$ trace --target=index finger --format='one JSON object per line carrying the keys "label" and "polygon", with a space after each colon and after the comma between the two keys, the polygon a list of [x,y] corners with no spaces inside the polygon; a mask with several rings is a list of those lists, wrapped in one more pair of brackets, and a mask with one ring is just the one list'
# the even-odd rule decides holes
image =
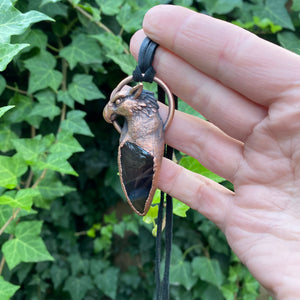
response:
{"label": "index finger", "polygon": [[299,76],[300,60],[299,56],[274,44],[266,41],[245,30],[234,25],[190,10],[182,7],[170,5],[159,5],[149,10],[145,16],[143,26],[146,35],[159,44],[179,56],[202,72],[216,79],[226,86],[240,93],[255,102],[264,105],[269,105],[279,98],[285,96],[288,89],[299,88]]}

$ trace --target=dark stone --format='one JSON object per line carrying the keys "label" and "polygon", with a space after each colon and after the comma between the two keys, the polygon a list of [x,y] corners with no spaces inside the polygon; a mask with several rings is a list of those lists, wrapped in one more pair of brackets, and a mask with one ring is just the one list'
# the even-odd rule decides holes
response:
{"label": "dark stone", "polygon": [[152,155],[137,145],[130,142],[125,142],[120,151],[121,158],[122,178],[123,183],[127,192],[128,197],[132,204],[136,209],[139,213],[144,213],[145,204],[151,190],[154,171],[153,172],[154,160],[153,155]]}

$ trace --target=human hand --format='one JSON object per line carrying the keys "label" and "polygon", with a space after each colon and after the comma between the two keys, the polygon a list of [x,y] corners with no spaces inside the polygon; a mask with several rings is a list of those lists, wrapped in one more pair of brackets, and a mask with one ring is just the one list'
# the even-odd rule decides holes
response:
{"label": "human hand", "polygon": [[167,143],[175,148],[192,156],[212,171],[232,182],[235,189],[234,193],[200,175],[188,171],[168,160],[163,161],[159,184],[159,188],[184,202],[210,219],[220,227],[225,234],[233,250],[256,278],[279,299],[295,299],[300,297],[300,117],[300,57],[231,24],[180,7],[163,5],[152,8],[145,16],[143,30],[136,33],[131,42],[131,51],[137,59],[139,49],[145,34],[160,45],[156,53],[153,65],[158,77],[165,81],[172,91],[187,103],[206,117],[210,123],[178,111],[165,136]]}

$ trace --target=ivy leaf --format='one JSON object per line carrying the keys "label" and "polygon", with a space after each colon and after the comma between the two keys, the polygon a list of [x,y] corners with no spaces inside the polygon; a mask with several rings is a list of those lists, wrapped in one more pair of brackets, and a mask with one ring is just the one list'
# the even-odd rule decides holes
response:
{"label": "ivy leaf", "polygon": [[116,297],[118,281],[119,269],[118,269],[114,267],[110,267],[107,269],[102,273],[98,273],[95,277],[95,283],[98,288],[107,296],[113,299],[117,298]]}
{"label": "ivy leaf", "polygon": [[73,109],[74,107],[74,100],[70,95],[68,91],[65,91],[59,90],[57,94],[57,100],[60,102],[62,102],[68,106]]}
{"label": "ivy leaf", "polygon": [[72,154],[76,152],[80,152],[84,151],[84,150],[74,136],[69,131],[61,130],[58,134],[56,143],[55,143],[50,147],[49,151],[52,153],[68,153],[70,157]]}
{"label": "ivy leaf", "polygon": [[27,165],[26,165],[21,157],[17,155],[12,156],[14,157],[2,156],[0,156],[0,186],[2,186],[6,188],[11,189],[15,188],[17,186],[18,178],[19,177],[24,174],[27,170]]}
{"label": "ivy leaf", "polygon": [[300,0],[293,0],[292,3],[292,7],[291,8],[292,10],[298,12],[296,11],[300,11]]}
{"label": "ivy leaf", "polygon": [[60,286],[60,285],[65,279],[69,274],[69,271],[68,273],[67,269],[59,267],[56,265],[52,265],[51,269],[50,270],[51,278],[53,282],[55,290],[56,289]]}
{"label": "ivy leaf", "polygon": [[21,262],[36,262],[48,260],[53,260],[53,257],[49,253],[44,244],[42,240],[38,235],[40,234],[42,223],[41,221],[24,221],[19,223],[16,227],[15,234],[15,238],[7,241],[3,244],[2,249],[4,255],[8,266],[11,271],[14,267]]}
{"label": "ivy leaf", "polygon": [[285,0],[266,0],[264,4],[258,4],[253,7],[253,12],[255,16],[262,20],[263,19],[270,19],[273,23],[282,27],[285,28],[293,30],[295,29],[290,16],[285,7],[285,5],[287,1]]}
{"label": "ivy leaf", "polygon": [[128,75],[131,75],[137,64],[135,60],[131,55],[123,54],[107,54],[107,57],[111,58],[121,69],[122,71]]}
{"label": "ivy leaf", "polygon": [[67,158],[69,158],[69,154],[68,153],[64,153],[58,152],[60,153],[53,153],[49,154],[46,160],[47,161],[41,161],[37,162],[36,166],[41,170],[47,169],[52,170],[59,172],[63,174],[68,174],[76,176],[78,176],[77,172],[73,169],[71,165],[68,163]]}
{"label": "ivy leaf", "polygon": [[105,15],[109,15],[111,16],[115,15],[119,12],[121,4],[122,5],[124,1],[125,0],[96,0],[96,2],[100,7],[100,8]]}
{"label": "ivy leaf", "polygon": [[46,148],[42,141],[42,137],[39,135],[34,138],[18,139],[13,140],[13,142],[12,142],[15,147],[17,151],[23,158],[25,162],[29,165],[31,165],[37,162],[39,158],[40,154],[44,152]]}
{"label": "ivy leaf", "polygon": [[185,156],[187,157],[183,157],[180,161],[180,165],[191,171],[202,175],[218,183],[224,181],[225,179],[215,174],[200,164],[197,160],[190,156]]}
{"label": "ivy leaf", "polygon": [[29,46],[29,44],[14,44],[4,43],[0,43],[0,71],[4,71],[13,58],[23,49]]}
{"label": "ivy leaf", "polygon": [[68,291],[72,299],[73,300],[82,300],[86,294],[88,290],[92,289],[93,287],[92,282],[92,278],[89,276],[85,275],[81,277],[77,277],[73,276],[69,277],[65,283],[64,288],[65,291]]}
{"label": "ivy leaf", "polygon": [[11,299],[11,298],[20,287],[21,286],[14,285],[4,280],[2,276],[0,276],[0,299],[3,300],[7,300]]}
{"label": "ivy leaf", "polygon": [[174,214],[181,217],[185,217],[187,216],[186,213],[190,208],[189,206],[182,202],[174,198],[173,199],[173,214]]}
{"label": "ivy leaf", "polygon": [[45,118],[48,117],[51,121],[55,118],[53,117],[60,115],[60,108],[57,106],[55,104],[56,99],[54,94],[55,93],[48,89],[38,93],[35,95],[39,102],[33,106],[33,108],[30,114],[30,116],[40,116]]}
{"label": "ivy leaf", "polygon": [[18,207],[29,211],[30,210],[32,205],[33,199],[38,193],[38,191],[33,189],[27,188],[29,189],[23,189],[19,190],[15,195],[15,192],[8,192],[1,196],[0,197],[0,204],[3,205],[8,205],[12,207]]}
{"label": "ivy leaf", "polygon": [[202,256],[201,257],[197,257],[193,259],[192,264],[193,274],[198,277],[202,280],[212,284],[219,288],[221,288],[221,286],[224,281],[224,276],[222,272],[218,261],[214,259],[210,259],[206,257]]}
{"label": "ivy leaf", "polygon": [[123,53],[124,49],[124,48],[121,37],[109,32],[105,32],[97,35],[93,35],[90,37],[94,38],[100,42],[102,47],[105,49],[108,54],[113,54],[111,53],[119,54]]}
{"label": "ivy leaf", "polygon": [[243,3],[243,1],[241,0],[229,0],[231,1],[225,0],[203,0],[199,2],[201,2],[204,4],[207,11],[210,15],[215,14],[226,14],[230,12],[235,8],[240,7],[238,8],[242,7]]}
{"label": "ivy leaf", "polygon": [[53,55],[46,51],[41,51],[39,54],[25,61],[25,67],[31,72],[30,76],[29,83],[28,93],[33,93],[39,90],[49,87],[56,91],[61,83],[62,79],[62,75],[60,71],[54,70],[56,64],[56,60]]}
{"label": "ivy leaf", "polygon": [[1,118],[4,114],[5,113],[9,110],[13,108],[14,107],[16,106],[13,105],[10,105],[2,107],[0,109],[0,116]]}
{"label": "ivy leaf", "polygon": [[5,78],[1,75],[0,76],[0,96],[2,94],[6,87],[6,82]]}
{"label": "ivy leaf", "polygon": [[122,7],[118,14],[116,18],[119,23],[124,29],[127,33],[132,33],[136,31],[140,28],[142,27],[142,21],[145,14],[145,12],[150,8],[138,7],[135,9],[131,7],[128,3],[125,3]]}
{"label": "ivy leaf", "polygon": [[1,124],[0,127],[0,151],[6,152],[10,150],[14,149],[13,141],[19,137],[5,124]]}
{"label": "ivy leaf", "polygon": [[55,199],[62,196],[75,190],[75,189],[69,186],[65,185],[62,184],[62,183],[57,177],[54,172],[49,170],[46,175],[44,179],[40,182],[36,188],[36,189],[39,193],[38,195],[34,197],[33,201],[36,206],[42,208],[49,209],[52,202]]}
{"label": "ivy leaf", "polygon": [[34,48],[38,48],[41,50],[46,50],[48,39],[47,35],[45,33],[38,29],[34,29],[27,31],[23,34],[19,36],[13,37],[13,42],[18,43],[25,43],[30,45],[25,49],[27,50],[23,50],[23,54],[28,52]]}
{"label": "ivy leaf", "polygon": [[90,100],[104,98],[106,97],[104,96],[93,82],[93,76],[89,75],[81,74],[76,74],[73,78],[73,79],[72,83],[68,86],[69,93],[72,97],[74,99],[79,102],[79,103],[84,104],[85,100]]}
{"label": "ivy leaf", "polygon": [[55,21],[44,14],[36,11],[30,11],[24,14],[23,14],[15,8],[13,6],[11,0],[2,0],[0,6],[1,15],[0,16],[0,43],[6,43],[10,42],[10,37],[13,35],[18,35],[22,33],[32,24],[44,20]]}
{"label": "ivy leaf", "polygon": [[286,32],[281,32],[277,34],[278,42],[279,40],[280,45],[289,50],[294,52],[299,55],[300,53],[300,40],[297,35],[289,31],[284,31]]}
{"label": "ivy leaf", "polygon": [[89,136],[93,136],[93,135],[84,119],[83,118],[86,114],[85,112],[77,110],[75,110],[67,113],[67,119],[62,122],[61,129],[64,129],[73,133],[76,133]]}
{"label": "ivy leaf", "polygon": [[88,36],[84,34],[80,34],[73,37],[72,42],[69,46],[64,47],[60,52],[60,56],[64,58],[68,61],[71,70],[78,64],[76,63],[91,64],[102,63],[103,61],[101,54],[101,48],[95,40]]}

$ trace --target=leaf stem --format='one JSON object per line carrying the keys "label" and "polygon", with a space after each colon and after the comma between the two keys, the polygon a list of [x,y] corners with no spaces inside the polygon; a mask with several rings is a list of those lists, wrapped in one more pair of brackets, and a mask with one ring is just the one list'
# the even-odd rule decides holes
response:
{"label": "leaf stem", "polygon": [[49,44],[47,44],[47,47],[53,51],[58,53],[61,51],[59,49]]}
{"label": "leaf stem", "polygon": [[17,92],[21,94],[28,95],[27,91],[22,90],[9,85],[6,85],[6,88],[13,91]]}
{"label": "leaf stem", "polygon": [[47,172],[47,169],[44,169],[40,176],[35,182],[32,186],[32,187],[30,188],[35,189],[38,185],[44,178]]}
{"label": "leaf stem", "polygon": [[[6,259],[5,261],[4,253],[3,255],[0,263],[0,274],[1,276],[4,267]],[[13,238],[13,234],[10,234],[9,239],[7,240],[11,240]]]}
{"label": "leaf stem", "polygon": [[17,216],[21,209],[22,208],[19,208],[17,209],[13,212],[11,216],[2,227],[0,230],[0,237],[4,231],[9,225]]}

